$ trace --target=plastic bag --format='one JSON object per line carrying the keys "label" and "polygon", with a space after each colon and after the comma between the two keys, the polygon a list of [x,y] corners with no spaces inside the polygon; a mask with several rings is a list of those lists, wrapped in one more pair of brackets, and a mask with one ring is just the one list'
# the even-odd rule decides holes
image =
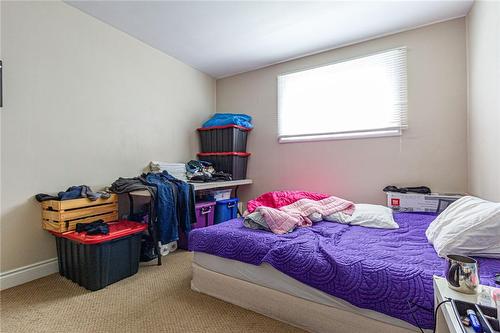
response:
{"label": "plastic bag", "polygon": [[253,125],[251,124],[252,118],[251,116],[244,114],[219,113],[217,112],[214,116],[204,123],[202,127],[204,128],[218,126],[234,125],[241,126],[247,128],[253,128]]}

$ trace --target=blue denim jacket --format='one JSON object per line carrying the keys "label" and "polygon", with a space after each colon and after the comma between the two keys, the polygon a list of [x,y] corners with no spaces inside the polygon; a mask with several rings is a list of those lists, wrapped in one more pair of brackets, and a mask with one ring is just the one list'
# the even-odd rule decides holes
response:
{"label": "blue denim jacket", "polygon": [[158,228],[159,230],[159,239],[163,245],[179,239],[179,226],[187,235],[191,229],[191,224],[195,223],[194,192],[192,185],[177,179],[172,176],[165,171],[161,173],[150,173],[146,175],[146,180],[157,187],[156,206]]}

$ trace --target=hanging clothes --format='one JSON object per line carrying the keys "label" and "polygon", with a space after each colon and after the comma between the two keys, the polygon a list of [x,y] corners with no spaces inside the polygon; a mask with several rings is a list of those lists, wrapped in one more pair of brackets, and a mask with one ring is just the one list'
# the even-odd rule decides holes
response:
{"label": "hanging clothes", "polygon": [[148,182],[157,185],[157,215],[160,234],[160,239],[163,245],[179,239],[179,226],[187,235],[191,229],[191,224],[195,223],[196,218],[195,213],[195,198],[193,186],[170,175],[166,170],[161,173],[148,173],[145,178]]}
{"label": "hanging clothes", "polygon": [[178,211],[178,219],[180,228],[188,235],[189,231],[191,231],[191,225],[196,223],[195,204],[195,193],[193,185],[178,179],[169,174],[167,171],[163,171],[162,174],[166,179],[177,186],[178,194],[178,203],[177,207]]}
{"label": "hanging clothes", "polygon": [[158,239],[163,245],[179,239],[179,228],[187,234],[191,229],[191,224],[194,224],[196,220],[195,211],[195,197],[193,185],[189,184],[170,175],[166,170],[160,173],[148,173],[135,178],[120,178],[112,184],[111,190],[116,193],[128,193],[134,191],[146,189],[151,193],[154,201],[154,207],[155,217],[158,233]]}
{"label": "hanging clothes", "polygon": [[178,240],[178,228],[179,224],[178,220],[177,197],[178,195],[176,186],[167,181],[161,174],[150,173],[145,176],[146,181],[157,186],[155,207],[159,232],[159,239],[163,245],[170,242]]}

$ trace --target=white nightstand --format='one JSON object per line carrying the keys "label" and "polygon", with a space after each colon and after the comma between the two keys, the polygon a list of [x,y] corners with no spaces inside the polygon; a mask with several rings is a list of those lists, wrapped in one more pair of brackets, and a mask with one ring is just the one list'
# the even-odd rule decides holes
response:
{"label": "white nightstand", "polygon": [[[434,276],[434,297],[435,307],[444,300],[448,298],[494,307],[495,305],[491,302],[491,298],[485,297],[485,295],[491,295],[491,290],[496,288],[481,285],[479,293],[474,295],[470,295],[458,292],[448,287],[446,279],[441,277]],[[462,329],[460,325],[459,321],[454,312],[451,303],[447,302],[440,307],[437,318],[437,332],[442,333],[450,332],[451,333],[462,333]]]}

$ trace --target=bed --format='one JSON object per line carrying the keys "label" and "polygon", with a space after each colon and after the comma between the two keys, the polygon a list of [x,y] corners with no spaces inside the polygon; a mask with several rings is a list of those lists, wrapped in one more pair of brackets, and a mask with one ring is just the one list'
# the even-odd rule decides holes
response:
{"label": "bed", "polygon": [[[436,215],[409,213],[396,213],[395,220],[401,228],[393,230],[367,228],[320,221],[309,228],[300,228],[289,234],[277,235],[264,231],[245,228],[239,218],[211,227],[194,230],[190,235],[190,248],[194,253],[192,289],[208,294],[306,329],[319,332],[348,330],[353,331],[378,331],[405,332],[418,331],[417,325],[426,329],[433,328],[433,275],[442,275],[445,260],[439,258],[425,236],[425,230]],[[479,258],[481,284],[494,285],[494,273],[500,271],[500,260]]]}

